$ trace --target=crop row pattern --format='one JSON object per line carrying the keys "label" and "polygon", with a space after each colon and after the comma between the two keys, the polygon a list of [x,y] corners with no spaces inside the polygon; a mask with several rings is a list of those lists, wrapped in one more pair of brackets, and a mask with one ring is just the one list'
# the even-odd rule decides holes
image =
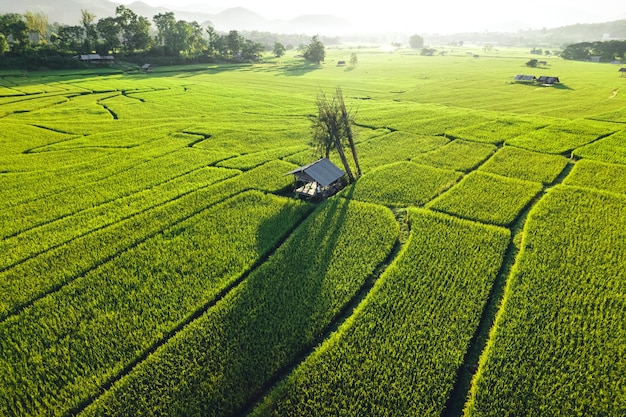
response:
{"label": "crop row pattern", "polygon": [[522,249],[505,293],[504,306],[500,313],[474,382],[466,414],[472,417],[489,416],[499,417],[525,415],[576,416],[626,416],[626,397],[624,393],[624,376],[626,372],[626,303],[624,297],[626,290],[626,246],[626,200],[623,196],[574,187],[558,186],[550,191],[531,212],[526,224]]}
{"label": "crop row pattern", "polygon": [[509,230],[480,224],[421,209],[411,208],[409,212],[411,224],[411,236],[401,255],[385,272],[351,318],[343,325],[257,407],[253,416],[409,416],[440,416],[471,338],[474,333],[491,287],[499,269],[510,238]]}
{"label": "crop row pattern", "polygon": [[233,415],[251,399],[279,370],[295,360],[299,352],[315,343],[320,334],[354,296],[377,266],[387,257],[398,237],[398,227],[390,210],[374,205],[337,198],[328,201],[306,220],[274,254],[223,299],[141,364],[86,410],[86,416],[111,415],[200,415],[223,416]]}
{"label": "crop row pattern", "polygon": [[205,304],[211,302],[217,295],[269,252],[278,242],[309,210],[308,206],[299,202],[254,191],[249,191],[201,212],[137,246],[37,302],[0,324],[0,414],[29,416],[63,414],[97,392],[98,388],[112,378]]}

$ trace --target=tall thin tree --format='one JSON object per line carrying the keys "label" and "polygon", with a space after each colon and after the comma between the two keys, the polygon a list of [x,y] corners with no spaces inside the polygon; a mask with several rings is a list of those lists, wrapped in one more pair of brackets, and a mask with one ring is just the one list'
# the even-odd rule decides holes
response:
{"label": "tall thin tree", "polygon": [[313,139],[317,149],[324,152],[327,159],[330,154],[330,150],[334,147],[338,153],[350,182],[353,182],[355,179],[347,159],[343,148],[342,139],[345,134],[344,122],[339,102],[335,96],[330,101],[323,92],[320,92],[316,101],[318,109],[318,117],[313,122]]}
{"label": "tall thin tree", "polygon": [[341,88],[337,86],[336,91],[336,98],[339,104],[341,112],[342,118],[342,122],[345,135],[348,141],[349,146],[351,150],[356,169],[357,169],[357,177],[361,177],[361,170],[359,162],[353,134],[352,129],[352,125],[354,121],[354,116],[347,111],[342,92]]}

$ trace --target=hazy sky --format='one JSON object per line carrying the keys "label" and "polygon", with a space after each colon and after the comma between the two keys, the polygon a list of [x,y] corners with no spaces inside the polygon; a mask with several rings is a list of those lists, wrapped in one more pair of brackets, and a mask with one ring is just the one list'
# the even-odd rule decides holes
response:
{"label": "hazy sky", "polygon": [[[393,0],[375,1],[376,6],[368,6],[365,0],[315,0],[309,1],[281,0],[141,0],[153,6],[166,5],[170,8],[197,4],[211,12],[219,11],[231,7],[242,6],[269,19],[289,19],[304,14],[331,14],[342,17],[366,27],[373,24],[386,25],[388,29],[403,29],[408,28],[412,31],[449,33],[467,30],[479,31],[488,30],[503,30],[522,27],[536,29],[544,27],[556,27],[568,24],[602,22],[626,18],[626,3],[621,0],[515,0],[433,0],[425,1]],[[136,0],[116,0],[121,3],[129,4]]]}

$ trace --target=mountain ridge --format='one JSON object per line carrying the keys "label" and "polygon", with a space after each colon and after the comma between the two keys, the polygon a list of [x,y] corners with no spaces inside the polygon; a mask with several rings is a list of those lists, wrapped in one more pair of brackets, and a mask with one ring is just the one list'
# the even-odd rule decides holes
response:
{"label": "mountain ridge", "polygon": [[[168,6],[153,7],[141,1],[136,1],[126,6],[137,14],[151,19],[159,13],[174,12],[176,19],[197,22],[203,26],[212,26],[218,31],[225,32],[231,30],[246,32],[268,32],[272,33],[334,36],[365,35],[376,32],[389,32],[373,26],[371,31],[358,30],[352,22],[344,18],[328,14],[312,14],[297,16],[289,20],[269,19],[254,11],[241,7],[230,7],[217,12],[217,8],[209,5],[196,5],[205,11],[191,8],[195,6],[181,6],[181,10],[175,10]],[[585,23],[538,30],[514,30],[512,22],[500,25],[495,31],[465,32],[443,35],[425,33],[417,29],[405,35],[420,34],[429,42],[436,43],[457,41],[525,45],[534,44],[543,44],[558,45],[576,42],[626,38],[626,19],[602,23]],[[115,15],[115,8],[121,4],[108,0],[19,0],[0,0],[0,13],[24,13],[28,11],[45,13],[51,23],[56,22],[67,25],[80,25],[81,10],[84,9],[94,14],[97,19]],[[523,26],[523,22],[516,21],[516,25]],[[524,38],[521,44],[519,38]]]}

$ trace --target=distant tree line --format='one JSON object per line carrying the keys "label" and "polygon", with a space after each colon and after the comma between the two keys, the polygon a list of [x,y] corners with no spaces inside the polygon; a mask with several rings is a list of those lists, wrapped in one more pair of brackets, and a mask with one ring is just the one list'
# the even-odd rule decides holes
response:
{"label": "distant tree line", "polygon": [[569,45],[561,52],[561,57],[570,60],[579,60],[586,61],[592,59],[590,57],[599,56],[602,61],[620,61],[626,59],[626,41],[621,41],[614,40],[610,41],[583,42]]}
{"label": "distant tree line", "polygon": [[[28,12],[22,15],[16,13],[0,14],[0,68],[36,69],[42,67],[54,69],[59,68],[77,67],[84,65],[72,57],[84,54],[114,55],[130,61],[150,58],[173,64],[178,63],[223,61],[240,62],[257,60],[265,50],[288,49],[265,34],[262,43],[245,37],[236,30],[219,34],[213,27],[204,28],[196,22],[177,20],[172,12],[160,13],[149,19],[138,15],[123,4],[115,9],[115,16],[96,19],[95,15],[82,9],[79,25],[49,24],[46,14]],[[299,42],[298,47],[303,50],[308,46]]]}
{"label": "distant tree line", "polygon": [[540,55],[540,56],[545,54],[547,56],[551,55],[551,51],[549,50],[544,50],[540,48],[534,48],[530,50],[530,53],[536,55]]}

